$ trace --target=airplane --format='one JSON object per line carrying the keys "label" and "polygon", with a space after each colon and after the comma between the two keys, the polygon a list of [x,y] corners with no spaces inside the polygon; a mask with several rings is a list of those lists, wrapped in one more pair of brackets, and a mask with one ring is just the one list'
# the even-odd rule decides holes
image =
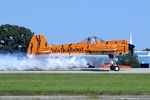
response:
{"label": "airplane", "polygon": [[[123,54],[127,54],[131,49],[132,53],[135,46],[133,44],[129,44],[127,40],[115,40],[105,41],[100,38],[96,37],[98,36],[93,36],[89,37],[82,41],[77,43],[68,44],[54,45],[48,45],[48,43],[42,34],[36,34],[38,35],[34,35],[31,40],[28,49],[28,55],[59,55],[57,54],[66,55],[70,55],[70,56],[74,55],[78,55],[83,56],[87,55],[88,57],[94,55],[109,55],[107,56],[111,59],[110,68],[111,70],[118,71],[120,70],[120,68],[116,63],[114,59],[115,54],[116,55]],[[94,61],[94,63],[93,64],[89,63],[89,67],[91,67],[96,66]],[[92,59],[88,59],[89,61],[89,62],[93,60],[93,57]],[[98,62],[100,62],[101,58]],[[99,66],[98,64],[97,66]]]}

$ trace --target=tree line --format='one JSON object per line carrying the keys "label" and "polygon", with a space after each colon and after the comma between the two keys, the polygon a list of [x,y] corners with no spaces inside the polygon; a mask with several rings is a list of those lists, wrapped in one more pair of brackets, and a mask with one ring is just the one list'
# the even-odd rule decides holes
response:
{"label": "tree line", "polygon": [[27,52],[27,49],[31,39],[34,34],[34,32],[33,32],[28,28],[23,27],[15,25],[5,24],[6,25],[1,25],[0,28],[0,53],[7,53],[22,52]]}

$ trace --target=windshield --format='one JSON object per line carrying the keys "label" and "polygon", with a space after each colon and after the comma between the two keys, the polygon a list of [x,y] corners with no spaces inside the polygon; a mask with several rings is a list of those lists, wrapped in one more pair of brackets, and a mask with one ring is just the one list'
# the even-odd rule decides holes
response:
{"label": "windshield", "polygon": [[94,43],[103,42],[104,40],[95,36],[90,36],[92,37],[89,37],[82,41],[83,42],[90,43]]}

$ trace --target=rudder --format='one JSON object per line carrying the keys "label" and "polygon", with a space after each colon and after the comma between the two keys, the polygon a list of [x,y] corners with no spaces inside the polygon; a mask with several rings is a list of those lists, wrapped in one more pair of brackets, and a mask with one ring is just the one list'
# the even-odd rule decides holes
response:
{"label": "rudder", "polygon": [[28,48],[28,55],[33,55],[40,54],[40,53],[45,51],[49,51],[49,46],[46,40],[42,34],[38,35],[34,35],[31,40]]}

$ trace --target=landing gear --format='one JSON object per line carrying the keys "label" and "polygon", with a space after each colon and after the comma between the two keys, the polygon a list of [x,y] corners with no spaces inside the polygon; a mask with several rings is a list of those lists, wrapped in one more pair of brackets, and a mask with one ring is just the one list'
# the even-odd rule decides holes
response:
{"label": "landing gear", "polygon": [[118,66],[112,66],[114,65],[110,66],[110,70],[115,71],[119,71],[120,69],[120,67]]}
{"label": "landing gear", "polygon": [[115,71],[119,71],[120,69],[120,68],[117,64],[115,58],[114,60],[114,55],[110,54],[109,53],[109,57],[111,61],[110,64],[110,70]]}

